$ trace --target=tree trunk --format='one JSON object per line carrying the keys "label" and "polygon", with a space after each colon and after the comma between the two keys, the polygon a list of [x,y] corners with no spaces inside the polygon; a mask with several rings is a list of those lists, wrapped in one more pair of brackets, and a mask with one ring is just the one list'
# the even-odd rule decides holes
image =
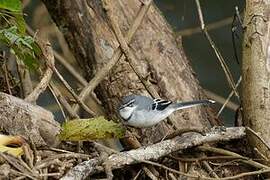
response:
{"label": "tree trunk", "polygon": [[[139,69],[139,73],[151,82],[151,84],[161,97],[170,100],[189,100],[202,99],[206,98],[189,64],[182,47],[181,40],[176,41],[171,28],[166,22],[161,13],[153,3],[148,12],[131,41],[129,47],[136,58],[136,62],[135,66]],[[77,59],[84,69],[88,80],[92,78],[108,61],[112,56],[119,44],[113,32],[110,27],[105,9],[100,0],[88,0],[84,1],[76,0],[43,0],[48,9],[53,19],[62,31]],[[114,67],[95,91],[103,103],[108,113],[109,118],[115,117],[116,109],[122,96],[134,93],[147,95],[145,88],[126,60],[123,57]],[[178,112],[169,117],[172,123],[163,122],[154,127],[139,131],[142,144],[148,144],[173,131],[173,127],[180,128],[199,127],[197,128],[209,127],[215,123],[211,109],[207,107],[198,107]],[[116,19],[123,34],[126,35],[138,13],[142,3],[137,0],[121,0],[117,1],[111,1],[112,6],[111,10]]]}
{"label": "tree trunk", "polygon": [[[244,24],[246,27],[243,44],[243,64],[242,68],[243,80],[243,108],[244,120],[247,126],[253,129],[254,131],[259,132],[260,135],[269,145],[270,141],[270,133],[269,129],[270,115],[270,89],[269,85],[270,71],[270,48],[269,44],[270,40],[269,33],[270,26],[269,22],[270,8],[270,1],[268,0],[256,1],[252,0],[248,0],[246,3],[246,8],[244,20]],[[249,137],[249,139],[253,147],[257,147],[260,152],[264,154],[268,158],[270,158],[270,152],[262,142],[258,138],[251,134]]]}

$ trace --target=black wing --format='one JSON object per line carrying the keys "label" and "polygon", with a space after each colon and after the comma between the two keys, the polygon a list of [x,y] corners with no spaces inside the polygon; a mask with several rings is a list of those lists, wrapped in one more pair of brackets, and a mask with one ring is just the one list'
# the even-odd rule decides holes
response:
{"label": "black wing", "polygon": [[159,111],[163,110],[169,106],[169,105],[173,103],[170,101],[159,99],[154,99],[154,103],[152,105],[152,110],[159,110]]}

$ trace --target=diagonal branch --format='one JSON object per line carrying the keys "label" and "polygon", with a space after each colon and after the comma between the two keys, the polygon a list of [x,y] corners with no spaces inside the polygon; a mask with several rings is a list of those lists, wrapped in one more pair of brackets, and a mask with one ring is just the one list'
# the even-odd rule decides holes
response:
{"label": "diagonal branch", "polygon": [[38,98],[40,94],[46,90],[47,86],[48,86],[53,74],[53,69],[52,71],[51,67],[54,67],[54,61],[55,63],[53,52],[51,46],[49,42],[44,43],[40,41],[38,43],[39,45],[42,50],[43,55],[46,61],[47,68],[40,82],[34,89],[25,99],[26,101],[31,102],[35,102]]}
{"label": "diagonal branch", "polygon": [[[95,76],[81,92],[79,96],[83,102],[86,99],[87,95],[93,91],[96,87],[108,74],[111,69],[119,60],[123,55],[121,50],[119,46],[114,52],[113,56],[112,57],[106,65],[97,72]],[[136,31],[140,25],[151,4],[152,1],[150,0],[148,2],[143,4],[139,11],[137,16],[134,21],[125,38],[127,43],[129,43],[131,40]],[[75,104],[74,109],[76,111],[78,111],[79,106]]]}
{"label": "diagonal branch", "polygon": [[[226,106],[229,102],[234,93],[234,90],[232,90],[226,100],[223,104],[219,111],[218,112],[216,116],[218,118]],[[242,80],[242,76],[240,76],[236,84],[235,88],[239,88],[238,87],[240,84]]]}
{"label": "diagonal branch", "polygon": [[128,62],[132,69],[141,81],[145,88],[148,92],[153,98],[158,98],[159,96],[159,94],[157,92],[149,82],[140,74],[139,70],[135,64],[136,64],[136,59],[134,55],[131,51],[128,45],[128,43],[125,39],[121,31],[117,22],[113,15],[112,11],[110,7],[112,5],[110,5],[108,0],[104,0],[104,7],[107,7],[106,12],[107,10],[108,17],[111,23],[110,23],[114,32],[115,35],[120,45],[120,47],[124,54]]}
{"label": "diagonal branch", "polygon": [[84,102],[82,102],[78,95],[77,95],[73,89],[63,77],[59,71],[54,67],[53,66],[53,70],[59,79],[63,84],[65,87],[71,94],[75,99],[80,106],[88,113],[93,117],[94,116],[96,116],[96,113],[89,108],[89,107],[84,104]]}
{"label": "diagonal branch", "polygon": [[201,24],[201,28],[210,44],[216,55],[224,72],[228,82],[232,89],[233,89],[234,93],[239,100],[240,100],[240,97],[237,91],[235,83],[232,75],[225,61],[220,52],[217,48],[214,42],[208,32],[205,26],[205,25],[201,8],[199,0],[195,0],[197,7],[199,18]]}

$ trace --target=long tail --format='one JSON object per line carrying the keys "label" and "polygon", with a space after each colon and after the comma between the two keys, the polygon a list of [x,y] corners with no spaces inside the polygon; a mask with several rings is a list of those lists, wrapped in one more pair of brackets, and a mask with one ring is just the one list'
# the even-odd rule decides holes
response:
{"label": "long tail", "polygon": [[176,109],[177,110],[184,109],[197,106],[202,105],[207,105],[215,103],[215,101],[211,100],[199,100],[195,101],[190,101],[186,102],[176,103],[174,105]]}

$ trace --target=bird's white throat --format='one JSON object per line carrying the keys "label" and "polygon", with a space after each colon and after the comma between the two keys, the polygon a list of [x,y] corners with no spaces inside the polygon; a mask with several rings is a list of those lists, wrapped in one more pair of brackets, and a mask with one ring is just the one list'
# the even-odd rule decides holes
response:
{"label": "bird's white throat", "polygon": [[131,116],[133,112],[136,107],[126,107],[124,108],[119,110],[119,113],[122,118],[126,120],[131,117]]}

